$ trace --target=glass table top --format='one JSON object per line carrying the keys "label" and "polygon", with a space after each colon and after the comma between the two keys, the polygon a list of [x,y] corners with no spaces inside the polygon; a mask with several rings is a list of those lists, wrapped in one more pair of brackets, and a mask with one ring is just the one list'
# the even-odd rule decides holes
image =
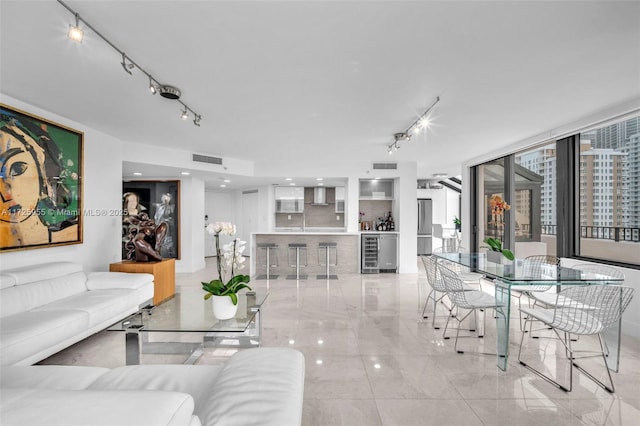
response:
{"label": "glass table top", "polygon": [[576,283],[599,282],[622,282],[622,278],[587,272],[562,266],[548,265],[544,265],[539,268],[526,268],[523,259],[516,259],[508,264],[502,264],[493,262],[488,260],[485,253],[434,253],[434,256],[446,260],[468,267],[473,271],[483,273],[489,276],[497,278],[507,282],[519,282],[519,283],[530,282]]}
{"label": "glass table top", "polygon": [[238,309],[235,317],[227,320],[219,320],[214,317],[211,300],[204,300],[204,292],[199,290],[176,293],[173,298],[151,309],[144,309],[109,328],[110,331],[125,331],[133,327],[148,332],[243,332],[254,320],[258,311],[268,296],[268,292],[242,292],[238,294]]}

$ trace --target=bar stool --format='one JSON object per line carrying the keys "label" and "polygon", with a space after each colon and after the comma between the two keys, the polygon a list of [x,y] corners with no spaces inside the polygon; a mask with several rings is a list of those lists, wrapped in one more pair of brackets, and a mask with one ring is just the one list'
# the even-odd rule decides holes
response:
{"label": "bar stool", "polygon": [[[307,275],[300,275],[300,268],[307,266],[307,243],[288,243],[288,258],[290,267],[295,267],[295,274],[287,276],[287,279],[293,279],[298,280],[303,279],[307,279]],[[295,260],[292,260],[292,253],[295,253]],[[304,256],[304,261],[301,261],[301,256]]]}
{"label": "bar stool", "polygon": [[[337,280],[338,276],[334,274],[330,274],[330,266],[337,266],[337,242],[320,242],[318,246],[318,262],[320,266],[326,266],[326,274],[322,275],[317,275],[317,279],[326,279],[330,280],[332,279]],[[332,264],[330,260],[332,251],[334,254],[335,262]],[[323,249],[325,254],[325,259],[324,264],[322,253]]]}
{"label": "bar stool", "polygon": [[[270,267],[279,267],[277,254],[278,248],[277,244],[273,243],[258,243],[257,247],[260,251],[258,255],[260,260],[260,253],[264,254],[265,263],[264,264],[266,267],[266,274],[262,275],[259,275],[256,279],[260,280],[264,279],[268,280],[272,278],[277,279],[279,275],[270,275]],[[272,259],[275,259],[275,261],[272,265]],[[272,256],[272,250],[274,251]],[[262,266],[262,263],[259,265]]]}

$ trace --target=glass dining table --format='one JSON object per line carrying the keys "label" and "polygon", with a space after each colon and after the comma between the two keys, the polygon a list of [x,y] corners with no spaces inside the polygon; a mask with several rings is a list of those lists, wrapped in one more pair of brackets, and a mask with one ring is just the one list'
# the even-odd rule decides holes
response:
{"label": "glass dining table", "polygon": [[[509,338],[511,302],[511,286],[542,285],[555,285],[558,291],[560,286],[573,285],[593,285],[622,284],[623,279],[579,270],[561,266],[545,265],[534,273],[528,267],[525,273],[522,259],[517,259],[507,264],[497,263],[487,260],[486,253],[433,253],[439,262],[448,261],[467,267],[473,272],[478,272],[493,280],[496,300],[501,306],[496,312],[497,365],[501,370],[506,371],[509,353]],[[619,363],[620,331],[621,321],[617,327],[607,329],[604,335],[609,352],[607,362],[609,369],[617,372]]]}

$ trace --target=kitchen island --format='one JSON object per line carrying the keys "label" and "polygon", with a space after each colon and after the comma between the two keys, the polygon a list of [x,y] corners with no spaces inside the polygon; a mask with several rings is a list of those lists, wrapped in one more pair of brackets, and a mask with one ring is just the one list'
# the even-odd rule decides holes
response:
{"label": "kitchen island", "polygon": [[337,243],[338,262],[337,266],[331,266],[331,274],[352,273],[359,273],[360,267],[359,247],[360,243],[360,232],[336,232],[286,231],[280,232],[252,233],[251,238],[251,277],[265,274],[264,253],[259,253],[258,244],[265,243],[277,244],[278,266],[270,267],[270,274],[284,276],[294,273],[296,268],[289,266],[288,255],[288,244],[293,243],[307,243],[307,266],[301,269],[301,273],[306,274],[311,278],[326,272],[326,266],[320,264],[320,260],[325,261],[325,252],[319,253],[318,246],[321,242]]}

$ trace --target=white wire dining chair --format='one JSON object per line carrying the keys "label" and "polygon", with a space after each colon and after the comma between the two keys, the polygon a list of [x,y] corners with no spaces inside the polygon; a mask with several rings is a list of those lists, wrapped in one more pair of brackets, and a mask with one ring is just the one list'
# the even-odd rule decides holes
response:
{"label": "white wire dining chair", "polygon": [[[532,255],[523,259],[523,275],[526,277],[537,277],[553,274],[557,274],[557,269],[560,265],[560,258],[550,255]],[[522,296],[527,296],[529,299],[529,307],[531,307],[531,301],[535,294],[541,294],[551,289],[554,285],[541,284],[537,285],[515,285],[510,287],[511,296],[517,298],[519,311],[519,323],[521,331],[525,331],[524,324],[524,318],[522,312]]]}
{"label": "white wire dining chair", "polygon": [[[475,272],[471,272],[468,268],[464,268],[460,265],[452,262],[445,261],[448,268],[456,272],[463,282],[470,284],[477,284],[480,291],[482,288],[482,281],[485,277],[485,275],[480,273]],[[443,247],[439,247],[435,249],[434,248],[433,253],[443,253],[445,252]],[[456,253],[461,253],[467,251],[462,247],[458,245]]]}
{"label": "white wire dining chair", "polygon": [[[534,368],[528,363],[522,360],[522,350],[525,333],[522,334],[518,356],[520,364],[565,392],[571,392],[573,383],[573,368],[575,367],[598,385],[612,394],[615,390],[610,371],[606,363],[605,347],[603,341],[602,332],[609,327],[617,323],[633,297],[634,289],[627,287],[615,285],[583,285],[579,286],[569,286],[561,290],[557,295],[557,302],[552,309],[538,308],[524,308],[523,311],[526,315],[525,323],[533,320],[540,321],[553,330],[564,347],[569,364],[569,374],[568,385],[564,385]],[[608,376],[610,387],[599,380],[575,361],[579,359],[601,356]],[[597,335],[601,351],[585,350],[574,350],[572,346],[572,336],[579,336]],[[538,355],[544,352],[537,350]]]}
{"label": "white wire dining chair", "polygon": [[[431,301],[433,301],[433,308],[432,325],[434,329],[440,329],[440,326],[436,326],[435,321],[438,302],[439,302],[447,309],[447,316],[451,315],[453,306],[447,306],[444,300],[446,297],[446,288],[437,267],[438,261],[434,256],[427,256],[423,255],[420,256],[423,263],[429,284],[431,289],[427,296],[422,313],[423,318],[428,318],[427,309]],[[475,290],[466,284],[462,287],[466,291]]]}
{"label": "white wire dining chair", "polygon": [[[438,264],[438,268],[445,286],[447,296],[451,301],[454,308],[458,309],[458,315],[448,317],[443,335],[447,339],[446,334],[449,322],[453,317],[458,323],[456,330],[456,336],[454,346],[454,350],[461,354],[465,352],[457,348],[462,323],[472,314],[474,314],[475,328],[478,328],[477,310],[481,311],[483,315],[482,321],[485,325],[486,316],[485,313],[487,309],[499,309],[501,306],[494,297],[480,290],[466,291],[464,288],[465,284],[460,278],[457,273],[443,265]],[[493,355],[497,355],[494,353],[488,353],[480,352],[480,354]],[[469,311],[463,315],[459,311]],[[478,337],[484,337],[479,332]],[[470,331],[475,331],[475,329],[467,329]],[[461,336],[465,338],[471,336]]]}

